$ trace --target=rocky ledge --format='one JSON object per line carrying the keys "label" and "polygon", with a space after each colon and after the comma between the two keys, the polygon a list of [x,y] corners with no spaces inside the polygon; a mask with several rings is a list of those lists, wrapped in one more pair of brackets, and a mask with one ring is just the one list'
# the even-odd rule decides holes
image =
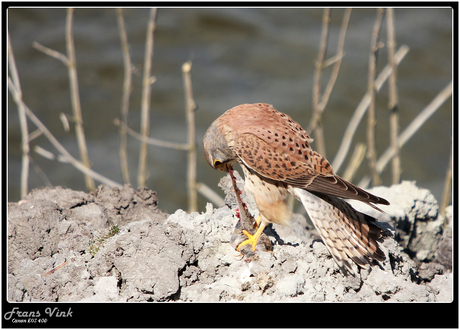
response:
{"label": "rocky ledge", "polygon": [[[257,258],[249,259],[239,255],[229,243],[237,221],[234,210],[237,204],[229,178],[225,176],[219,185],[227,195],[225,207],[215,208],[208,202],[205,212],[188,214],[181,209],[170,215],[159,210],[156,192],[143,188],[134,190],[129,184],[120,189],[101,186],[90,194],[60,187],[47,188],[34,190],[20,202],[8,204],[8,298],[10,302],[34,301],[38,302],[147,301],[179,301],[202,302],[232,301],[347,302],[371,301],[384,302],[451,302],[453,297],[452,252],[452,205],[446,211],[446,219],[442,218],[435,198],[428,190],[417,187],[414,182],[406,182],[390,187],[375,187],[372,192],[389,200],[391,205],[383,208],[386,214],[377,214],[362,203],[352,203],[357,208],[379,218],[388,233],[382,243],[387,258],[384,262],[366,269],[355,269],[355,276],[342,274],[322,242],[302,215],[296,213],[291,227],[272,226],[265,231],[274,245],[272,253],[257,251]],[[250,196],[243,195],[243,200],[247,201],[251,213],[257,212]],[[244,184],[238,174],[238,187]]]}

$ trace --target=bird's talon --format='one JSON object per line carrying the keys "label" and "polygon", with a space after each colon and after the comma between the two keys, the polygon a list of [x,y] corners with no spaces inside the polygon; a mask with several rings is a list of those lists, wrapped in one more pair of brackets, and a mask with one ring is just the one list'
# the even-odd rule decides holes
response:
{"label": "bird's talon", "polygon": [[257,242],[259,237],[256,237],[256,235],[251,235],[248,231],[244,230],[242,230],[243,234],[244,234],[249,238],[238,245],[237,250],[239,252],[241,248],[245,245],[251,244],[252,246],[252,250],[255,251],[256,249]]}

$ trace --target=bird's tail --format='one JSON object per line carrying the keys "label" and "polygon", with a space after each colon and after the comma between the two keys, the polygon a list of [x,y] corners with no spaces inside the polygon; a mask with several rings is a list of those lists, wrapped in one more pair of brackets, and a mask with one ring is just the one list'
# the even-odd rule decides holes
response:
{"label": "bird's tail", "polygon": [[373,223],[377,220],[372,217],[357,211],[350,204],[339,198],[315,192],[310,192],[299,188],[295,188],[294,193],[300,200],[305,208],[312,222],[322,238],[326,246],[340,268],[346,267],[353,274],[350,261],[354,262],[359,266],[364,267],[371,262],[371,258],[379,261],[383,261],[385,256],[377,241],[381,236],[382,230]]}

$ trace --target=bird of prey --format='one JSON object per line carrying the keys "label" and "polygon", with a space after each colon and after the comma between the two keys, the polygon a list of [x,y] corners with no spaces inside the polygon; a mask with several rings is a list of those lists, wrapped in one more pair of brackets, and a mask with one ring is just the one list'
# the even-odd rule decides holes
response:
{"label": "bird of prey", "polygon": [[212,123],[204,135],[203,146],[207,162],[215,169],[227,171],[233,163],[240,163],[245,177],[245,190],[253,195],[260,216],[256,220],[258,227],[254,236],[247,231],[243,231],[248,238],[237,247],[238,252],[243,245],[251,244],[254,251],[258,240],[266,225],[273,223],[284,225],[290,224],[292,214],[286,202],[289,193],[293,194],[304,206],[312,222],[321,236],[330,253],[341,268],[345,267],[352,272],[350,260],[362,267],[371,263],[372,258],[379,261],[385,260],[385,256],[378,243],[382,230],[375,225],[376,219],[356,210],[342,198],[359,200],[379,210],[374,204],[390,205],[387,200],[371,194],[336,175],[327,160],[311,148],[310,144],[313,140],[302,127],[289,116],[264,103],[243,104],[230,109]]}

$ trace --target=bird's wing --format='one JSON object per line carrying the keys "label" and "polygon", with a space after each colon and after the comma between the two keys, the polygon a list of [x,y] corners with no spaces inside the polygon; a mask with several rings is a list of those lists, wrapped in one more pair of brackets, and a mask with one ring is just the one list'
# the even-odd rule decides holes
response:
{"label": "bird's wing", "polygon": [[323,157],[312,149],[303,141],[296,141],[296,135],[293,139],[287,140],[284,146],[278,142],[281,138],[262,136],[257,131],[257,135],[250,133],[245,133],[236,137],[233,149],[243,163],[260,175],[270,180],[280,181],[297,188],[300,188],[338,197],[363,201],[374,207],[372,203],[389,205],[389,202],[384,199],[371,194],[334,174],[328,161]]}
{"label": "bird's wing", "polygon": [[246,133],[237,137],[233,149],[243,163],[258,174],[270,180],[286,182],[287,181],[297,180],[297,184],[303,186],[308,186],[314,178],[315,174],[308,164],[297,161],[293,156],[280,150],[272,145],[259,138],[255,135],[250,133]]}
{"label": "bird's wing", "polygon": [[317,193],[311,193],[303,189],[298,188],[294,188],[293,192],[296,197],[300,199],[316,229],[317,229],[329,251],[341,268],[346,267],[352,274],[351,260],[363,268],[370,263],[371,258],[380,261],[385,260],[385,255],[379,246],[377,241],[381,235],[381,229],[374,225],[375,219],[352,208],[347,202],[335,197]]}
{"label": "bird's wing", "polygon": [[[378,210],[382,212],[379,208],[376,207],[371,203],[388,205],[390,204],[387,200],[369,193],[353,184],[345,180],[339,176],[333,173],[332,169],[325,174],[319,172],[319,173],[306,188],[308,190],[335,196],[337,197],[360,200],[367,203]],[[312,162],[319,164],[323,164],[327,163],[326,167],[330,168],[330,164],[323,157],[314,151],[312,152],[316,155],[312,157]],[[318,165],[315,167],[321,167],[325,165]]]}

